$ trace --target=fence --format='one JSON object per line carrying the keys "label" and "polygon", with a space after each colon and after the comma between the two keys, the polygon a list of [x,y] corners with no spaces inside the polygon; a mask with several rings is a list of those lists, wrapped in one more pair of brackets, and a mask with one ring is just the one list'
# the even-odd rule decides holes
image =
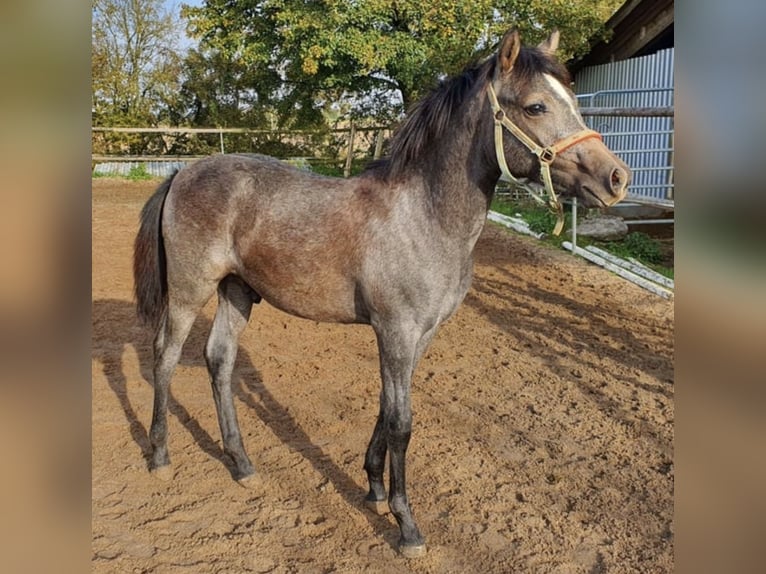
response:
{"label": "fence", "polygon": [[[338,153],[326,155],[288,153],[301,147],[294,144],[302,137],[323,134],[328,135],[324,132],[291,131],[278,132],[232,128],[136,128],[92,127],[94,140],[106,134],[154,134],[166,140],[175,138],[179,134],[216,136],[217,145],[203,148],[203,153],[159,153],[143,154],[121,153],[92,153],[93,174],[126,176],[139,167],[148,174],[163,178],[189,162],[219,152],[258,152],[281,157],[297,166],[349,176],[356,162],[364,162],[381,157],[385,139],[391,135],[391,128],[372,127],[352,128],[331,130],[330,134],[335,140]],[[634,199],[648,198],[660,203],[673,201],[672,129],[651,131],[644,129],[613,131],[613,126],[630,118],[634,120],[657,119],[672,120],[673,107],[639,108],[594,107],[591,103],[611,94],[600,92],[577,97],[586,98],[591,106],[580,109],[590,127],[602,133],[607,144],[630,165],[634,173],[630,196]],[[271,146],[264,149],[255,142],[253,146],[232,145],[226,138],[232,134],[246,136],[267,135]],[[668,136],[668,141],[651,141],[652,137]],[[274,141],[284,144],[285,140],[293,145],[274,146]],[[525,192],[516,192],[522,198]]]}
{"label": "fence", "polygon": [[633,180],[629,190],[629,199],[670,206],[674,205],[674,94],[673,79],[674,49],[670,48],[651,55],[585,68],[576,77],[577,98],[588,127],[601,133],[606,144],[630,166],[633,173]]}
{"label": "fence", "polygon": [[[94,175],[126,175],[139,166],[153,176],[165,176],[189,162],[215,153],[263,153],[287,160],[299,166],[349,176],[356,162],[363,162],[381,157],[385,137],[390,137],[390,129],[381,127],[358,127],[352,124],[347,128],[324,130],[272,130],[237,128],[193,128],[171,127],[164,128],[114,127],[92,127],[93,150],[92,165]],[[132,153],[137,147],[142,152]],[[132,143],[130,138],[140,138]]]}

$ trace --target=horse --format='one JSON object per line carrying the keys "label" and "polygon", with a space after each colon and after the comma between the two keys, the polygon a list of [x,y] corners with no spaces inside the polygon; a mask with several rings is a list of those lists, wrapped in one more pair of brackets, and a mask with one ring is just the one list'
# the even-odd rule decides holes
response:
{"label": "horse", "polygon": [[[179,170],[161,184],[142,209],[133,253],[137,316],[154,330],[154,392],[149,470],[166,480],[170,478],[166,418],[170,380],[196,316],[215,292],[219,301],[204,353],[212,387],[224,450],[234,464],[233,478],[244,483],[254,476],[254,467],[245,451],[232,398],[231,380],[240,334],[249,320],[253,305],[263,300],[286,313],[316,321],[369,324],[376,335],[382,384],[379,411],[363,462],[370,488],[364,500],[374,511],[390,510],[400,527],[399,552],[407,558],[425,554],[426,542],[413,517],[405,485],[405,459],[412,431],[411,384],[413,372],[440,325],[454,313],[471,285],[474,248],[483,227],[500,174],[540,181],[545,172],[564,198],[576,196],[586,206],[609,206],[624,198],[630,178],[630,169],[606,147],[597,133],[587,130],[578,111],[565,67],[556,59],[557,31],[537,46],[523,46],[517,30],[507,30],[492,55],[467,66],[463,73],[444,80],[412,108],[392,138],[387,157],[371,163],[361,174],[347,179],[321,176],[257,154],[223,154],[206,157]],[[389,492],[383,483],[386,454],[389,458]]]}

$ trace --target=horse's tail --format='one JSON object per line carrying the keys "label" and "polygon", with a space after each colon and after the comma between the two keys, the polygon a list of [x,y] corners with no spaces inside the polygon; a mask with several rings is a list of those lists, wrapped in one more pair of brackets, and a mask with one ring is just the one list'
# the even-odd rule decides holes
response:
{"label": "horse's tail", "polygon": [[162,213],[166,197],[178,169],[160,185],[143,207],[140,217],[140,227],[134,243],[134,259],[133,263],[134,287],[138,316],[141,321],[151,326],[156,330],[159,326],[168,306],[166,264],[164,245],[161,228]]}

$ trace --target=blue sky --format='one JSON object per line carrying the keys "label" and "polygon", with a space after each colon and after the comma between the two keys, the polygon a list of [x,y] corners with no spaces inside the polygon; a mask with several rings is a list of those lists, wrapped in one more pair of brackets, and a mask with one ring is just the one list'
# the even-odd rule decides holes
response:
{"label": "blue sky", "polygon": [[[163,3],[166,9],[172,10],[177,17],[179,16],[181,5],[184,4],[191,6],[199,6],[203,4],[204,0],[163,0]],[[185,50],[193,43],[188,38],[184,37],[181,41],[181,47]]]}
{"label": "blue sky", "polygon": [[176,10],[180,10],[181,4],[186,4],[192,6],[198,6],[202,4],[204,0],[164,0],[164,5],[168,8],[175,7]]}

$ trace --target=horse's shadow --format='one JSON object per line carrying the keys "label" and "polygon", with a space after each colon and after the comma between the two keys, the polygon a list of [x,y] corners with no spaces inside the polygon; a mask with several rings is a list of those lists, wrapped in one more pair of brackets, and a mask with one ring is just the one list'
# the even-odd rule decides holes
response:
{"label": "horse's shadow", "polygon": [[[571,363],[579,363],[596,371],[603,368],[591,359],[586,361],[574,346],[567,351],[540,343],[540,337],[556,340],[555,326],[561,324],[560,316],[534,303],[540,302],[559,310],[561,316],[588,317],[588,324],[567,324],[566,329],[573,340],[581,343],[586,340],[592,356],[605,357],[628,368],[621,373],[612,375],[613,380],[634,388],[672,401],[674,396],[672,348],[659,353],[650,350],[650,342],[635,332],[610,325],[604,314],[619,314],[623,302],[617,303],[605,300],[599,304],[580,301],[568,294],[526,282],[522,272],[515,273],[498,264],[486,253],[477,248],[477,264],[491,265],[495,271],[494,278],[476,277],[464,302],[492,323],[513,337],[524,348],[534,349],[534,353],[543,360],[552,373],[563,380],[574,381],[588,400],[592,402],[606,415],[628,425],[633,425],[636,419],[629,408],[589,381],[572,376]],[[668,446],[658,424],[644,420],[641,424],[644,434],[651,437],[664,451]],[[643,382],[635,373],[644,371],[657,381],[651,384]],[[493,296],[505,301],[502,305],[489,304],[483,296]],[[647,355],[651,355],[652,370],[647,367]],[[511,266],[521,269],[525,262],[520,261]],[[594,333],[601,333],[602,337],[594,337]]]}
{"label": "horse's shadow", "polygon": [[[133,347],[137,355],[142,378],[151,385],[153,357],[151,339],[138,324],[134,305],[127,301],[111,299],[93,301],[92,318],[94,338],[93,355],[101,364],[108,384],[118,400],[126,418],[131,436],[140,449],[148,466],[152,454],[147,429],[139,419],[127,394],[127,381],[123,366],[123,356],[128,347]],[[236,397],[256,413],[262,422],[270,428],[283,444],[301,453],[317,472],[327,478],[348,504],[354,507],[362,507],[366,489],[357,483],[312,441],[286,409],[273,396],[263,384],[261,376],[253,364],[246,350],[240,347],[232,381],[232,389]],[[205,453],[222,463],[234,479],[236,468],[217,440],[213,438],[172,394],[172,384],[167,408],[169,413],[178,419]],[[187,340],[179,364],[204,368],[205,362],[201,351],[211,327],[210,319],[199,315]],[[363,511],[377,535],[395,547],[396,539],[387,518]]]}

